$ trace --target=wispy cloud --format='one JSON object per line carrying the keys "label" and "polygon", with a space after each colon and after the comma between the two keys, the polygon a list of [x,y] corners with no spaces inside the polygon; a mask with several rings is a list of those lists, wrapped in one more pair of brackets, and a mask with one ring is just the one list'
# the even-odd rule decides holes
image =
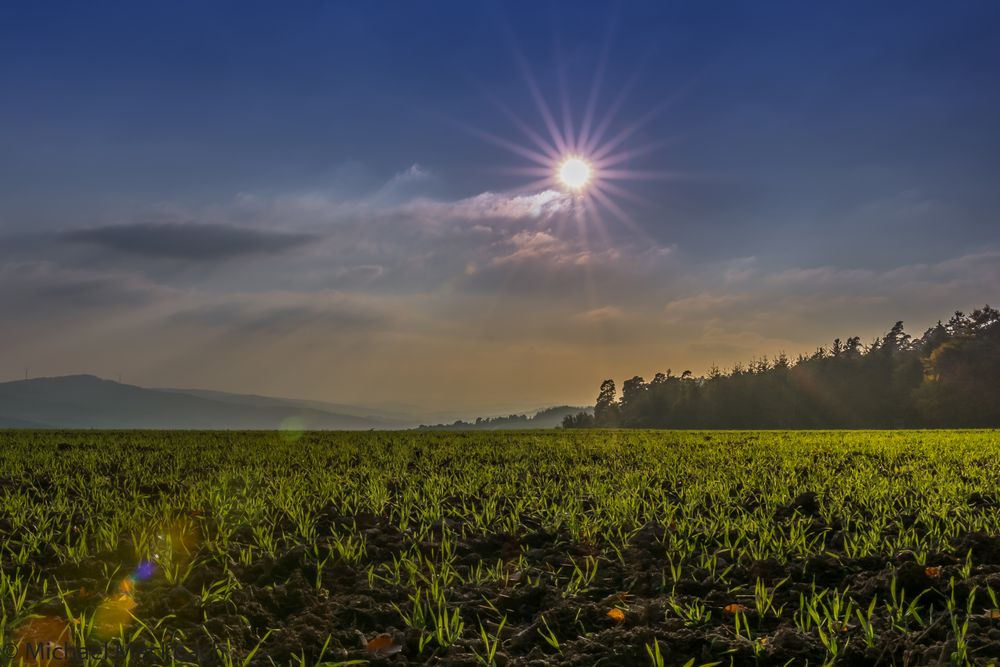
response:
{"label": "wispy cloud", "polygon": [[316,234],[271,230],[222,224],[188,223],[131,223],[70,230],[63,233],[62,238],[66,241],[89,244],[124,253],[153,258],[164,258],[197,261],[208,261],[253,255],[281,253],[314,242],[319,238]]}
{"label": "wispy cloud", "polygon": [[352,294],[329,290],[316,293],[297,293],[275,292],[230,295],[225,298],[206,298],[195,305],[177,310],[167,317],[168,323],[222,330],[233,336],[242,336],[260,334],[286,334],[299,331],[316,336],[318,329],[342,333],[346,331],[369,332],[376,328],[385,328],[392,320],[391,312],[377,305],[375,300]]}
{"label": "wispy cloud", "polygon": [[13,262],[0,265],[0,306],[9,313],[12,321],[29,317],[42,317],[47,320],[68,317],[79,317],[84,312],[130,309],[151,304],[176,295],[177,291],[169,287],[152,282],[140,274],[126,272],[91,269],[67,269],[50,262]]}
{"label": "wispy cloud", "polygon": [[570,195],[550,190],[535,193],[511,195],[486,192],[472,197],[451,201],[438,201],[426,199],[418,199],[400,207],[399,212],[411,214],[421,219],[444,220],[457,220],[467,222],[474,222],[486,220],[506,220],[543,219],[568,211],[572,201]]}
{"label": "wispy cloud", "polygon": [[624,316],[623,310],[616,306],[609,305],[586,310],[576,314],[574,319],[587,323],[603,323],[621,320]]}

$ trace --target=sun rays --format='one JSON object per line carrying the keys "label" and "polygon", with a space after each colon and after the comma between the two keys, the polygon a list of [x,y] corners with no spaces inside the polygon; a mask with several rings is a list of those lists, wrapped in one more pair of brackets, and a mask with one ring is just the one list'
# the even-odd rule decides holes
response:
{"label": "sun rays", "polygon": [[637,159],[663,149],[668,142],[639,140],[641,130],[659,117],[669,104],[667,100],[631,120],[623,120],[626,99],[639,76],[632,76],[611,99],[602,104],[611,34],[603,47],[582,110],[575,108],[563,67],[559,63],[553,104],[512,37],[512,50],[532,103],[535,118],[525,118],[488,92],[489,99],[513,125],[515,138],[466,127],[473,133],[518,159],[520,163],[499,170],[525,178],[513,191],[522,193],[551,190],[572,196],[573,220],[583,241],[595,234],[604,241],[610,238],[609,222],[622,225],[645,242],[650,238],[629,212],[630,205],[644,205],[649,202],[631,187],[641,181],[672,180],[678,172],[634,167]]}

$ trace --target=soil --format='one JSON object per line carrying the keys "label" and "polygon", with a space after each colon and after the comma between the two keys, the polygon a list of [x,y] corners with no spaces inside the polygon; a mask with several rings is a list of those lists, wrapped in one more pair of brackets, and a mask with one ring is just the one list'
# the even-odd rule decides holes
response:
{"label": "soil", "polygon": [[[712,579],[707,571],[691,570],[675,587],[676,600],[703,603],[712,616],[708,622],[688,625],[669,610],[670,582],[663,579],[670,566],[660,542],[667,528],[654,523],[643,526],[618,558],[601,558],[596,578],[586,590],[570,598],[552,584],[528,585],[531,571],[544,571],[599,552],[593,547],[541,529],[524,535],[490,535],[460,540],[456,554],[459,565],[508,560],[525,550],[529,572],[513,572],[509,586],[455,585],[449,599],[459,607],[466,627],[461,639],[445,650],[431,642],[421,650],[421,632],[404,627],[397,606],[408,611],[407,590],[368,582],[367,566],[389,562],[405,548],[405,536],[375,516],[329,517],[330,525],[348,526],[356,522],[367,538],[367,559],[360,567],[336,564],[324,570],[322,590],[315,589],[315,565],[303,547],[293,549],[276,558],[230,567],[241,585],[229,603],[200,603],[200,589],[225,575],[220,568],[198,567],[182,585],[173,586],[155,578],[136,587],[137,616],[148,624],[161,620],[181,638],[177,655],[204,664],[220,664],[217,650],[245,657],[263,633],[273,628],[250,664],[315,664],[328,637],[324,661],[364,660],[368,665],[476,665],[484,647],[479,639],[479,620],[492,635],[497,629],[495,608],[507,617],[495,663],[502,667],[526,665],[650,665],[647,647],[658,641],[665,665],[703,664],[719,661],[726,665],[823,665],[828,653],[815,634],[798,632],[791,616],[812,586],[850,590],[853,598],[864,608],[873,597],[888,599],[893,576],[910,599],[922,590],[924,608],[933,605],[938,615],[926,628],[904,632],[876,620],[876,645],[866,648],[856,621],[844,628],[840,642],[846,643],[836,665],[948,665],[955,643],[945,608],[954,576],[956,604],[963,608],[973,586],[1000,590],[1000,538],[973,532],[955,542],[956,553],[972,553],[976,564],[967,580],[958,575],[964,559],[939,553],[926,561],[939,569],[934,576],[908,552],[891,559],[850,559],[836,553],[784,564],[772,559],[731,567],[726,585]],[[1000,622],[987,614],[970,616],[968,638],[973,664],[989,664],[1000,655]],[[99,589],[102,558],[52,568],[62,583],[86,591]],[[770,588],[779,584],[774,605],[787,607],[781,619],[757,617],[752,595],[758,579]],[[757,643],[736,636],[729,606],[742,603]],[[816,500],[799,496],[788,509],[808,513]],[[559,639],[558,651],[542,637],[547,630]],[[624,611],[621,621],[608,615],[615,607]],[[718,553],[720,569],[728,564],[726,553]],[[78,601],[82,609],[91,601],[82,592]],[[742,584],[743,595],[727,592]]]}

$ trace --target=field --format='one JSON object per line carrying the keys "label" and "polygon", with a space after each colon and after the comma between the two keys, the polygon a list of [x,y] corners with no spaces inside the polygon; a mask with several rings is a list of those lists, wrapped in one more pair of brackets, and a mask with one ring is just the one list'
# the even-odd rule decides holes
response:
{"label": "field", "polygon": [[573,431],[466,433],[327,433],[19,432],[0,432],[0,596],[4,660],[11,664],[542,665],[858,665],[989,664],[1000,655],[1000,439],[995,431],[707,432]]}

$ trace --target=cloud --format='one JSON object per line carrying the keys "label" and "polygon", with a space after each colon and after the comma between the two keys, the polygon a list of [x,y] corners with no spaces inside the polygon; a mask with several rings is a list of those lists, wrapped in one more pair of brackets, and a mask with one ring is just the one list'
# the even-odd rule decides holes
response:
{"label": "cloud", "polygon": [[[442,401],[462,402],[504,388],[513,368],[536,386],[589,393],[598,379],[654,372],[650,362],[702,372],[714,361],[723,366],[764,354],[807,352],[834,335],[876,336],[901,317],[913,331],[958,307],[969,307],[1000,286],[1000,253],[990,250],[930,263],[860,268],[802,259],[753,257],[752,246],[730,260],[707,262],[669,244],[640,237],[609,220],[582,229],[573,198],[555,191],[515,194],[484,192],[461,198],[436,198],[427,194],[435,179],[416,165],[362,194],[348,195],[330,189],[245,193],[210,206],[124,212],[103,222],[145,221],[73,230],[1,246],[19,267],[0,267],[0,303],[24,314],[19,329],[0,338],[18,357],[51,359],[52,364],[126,357],[155,377],[196,378],[207,384],[258,387],[276,393],[328,392],[382,397],[388,389],[409,400],[430,387]],[[468,358],[476,358],[476,377],[468,375]],[[252,256],[254,261],[211,261]]]}
{"label": "cloud", "polygon": [[429,171],[420,165],[415,163],[405,170],[396,174],[384,185],[382,189],[390,188],[395,185],[401,183],[406,183],[424,181],[432,177]]}
{"label": "cloud", "polygon": [[740,283],[746,281],[752,277],[757,269],[757,261],[755,257],[745,257],[732,260],[724,272],[724,279],[726,283]]}
{"label": "cloud", "polygon": [[562,238],[550,229],[540,230],[525,229],[518,232],[488,248],[492,255],[489,265],[493,267],[510,267],[516,269],[532,269],[553,274],[563,271],[569,270],[577,273],[597,269],[626,271],[640,268],[636,265],[629,267],[622,261],[626,253],[621,249],[612,247],[602,248],[591,248],[576,238]]}
{"label": "cloud", "polygon": [[539,231],[521,230],[502,244],[509,247],[509,251],[493,259],[492,263],[497,266],[530,260],[545,259],[560,263],[580,254],[569,250],[568,245],[561,242],[549,231]]}
{"label": "cloud", "polygon": [[418,195],[434,178],[432,173],[419,164],[413,164],[407,169],[396,174],[379,189],[371,199],[386,202],[386,203],[404,201]]}
{"label": "cloud", "polygon": [[[579,227],[572,197],[552,189],[525,193],[483,192],[462,198],[434,198],[423,194],[398,197],[400,186],[422,186],[435,178],[421,165],[414,165],[365,194],[345,194],[332,187],[277,192],[251,191],[237,193],[232,199],[201,206],[167,203],[110,214],[94,226],[63,230],[11,253],[14,260],[44,260],[84,269],[114,269],[141,274],[152,281],[182,289],[224,293],[238,291],[349,289],[387,293],[397,290],[410,295],[441,290],[524,294],[582,289],[585,281],[598,279],[603,289],[630,282],[634,274],[648,275],[652,256],[647,247],[619,243],[616,230],[589,241]],[[253,262],[221,261],[253,257]]]}
{"label": "cloud", "polygon": [[83,310],[135,308],[148,305],[176,294],[175,290],[149,282],[146,278],[131,273],[61,268],[50,262],[23,262],[0,265],[0,304],[22,315],[29,313],[54,317]]}
{"label": "cloud", "polygon": [[574,319],[587,323],[603,323],[622,320],[624,316],[622,309],[618,307],[610,305],[591,309],[576,314]]}
{"label": "cloud", "polygon": [[709,314],[716,316],[720,315],[724,309],[733,305],[737,300],[735,296],[728,294],[695,294],[695,295],[674,299],[665,304],[665,311],[669,318],[682,319]]}
{"label": "cloud", "polygon": [[385,273],[385,267],[374,264],[364,264],[362,265],[350,266],[337,269],[334,275],[335,281],[340,285],[345,285],[360,286],[369,284],[381,278]]}
{"label": "cloud", "polygon": [[276,231],[223,224],[185,223],[134,223],[70,230],[63,233],[62,238],[67,241],[94,245],[118,252],[145,257],[194,261],[210,261],[263,254],[277,254],[306,245],[317,240],[319,236],[311,233]]}
{"label": "cloud", "polygon": [[573,201],[569,195],[551,190],[546,190],[532,194],[514,195],[486,192],[467,198],[451,201],[440,201],[425,199],[418,199],[402,206],[398,209],[401,213],[414,215],[423,219],[440,220],[459,220],[469,222],[488,220],[515,220],[548,218],[556,214],[569,211]]}
{"label": "cloud", "polygon": [[781,290],[800,293],[806,291],[816,294],[832,294],[844,296],[895,296],[901,293],[919,294],[925,301],[933,297],[954,298],[994,290],[1000,287],[1000,250],[985,249],[981,251],[933,262],[911,263],[883,269],[862,269],[825,266],[806,268],[791,268],[771,274],[764,279],[764,285]]}
{"label": "cloud", "polygon": [[[635,275],[647,276],[661,266],[672,248],[618,242],[614,228],[598,239],[595,231],[590,241],[579,226],[572,196],[552,190],[518,194],[486,192],[458,199],[413,198],[400,202],[382,197],[380,191],[361,198],[344,198],[321,189],[272,196],[243,194],[227,218],[223,209],[216,210],[216,220],[245,220],[260,226],[266,220],[281,220],[290,228],[319,233],[333,242],[320,245],[305,259],[295,258],[296,265],[289,274],[301,277],[300,286],[364,289],[377,282],[379,290],[401,289],[408,293],[468,289],[478,293],[502,289],[509,293],[534,293],[567,290],[579,291],[591,275],[606,287],[630,282]],[[398,182],[424,182],[428,177],[423,169],[416,166],[391,179],[382,191]],[[212,218],[205,212],[191,211],[192,219]]]}
{"label": "cloud", "polygon": [[524,194],[485,192],[459,199],[441,199],[419,194],[413,187],[433,180],[431,174],[417,164],[386,182],[376,191],[360,197],[345,197],[333,191],[321,189],[290,192],[274,196],[255,193],[240,193],[233,202],[186,213],[192,219],[226,222],[251,219],[262,225],[271,220],[280,220],[285,225],[303,229],[328,229],[332,226],[342,229],[361,226],[370,231],[388,226],[397,233],[401,223],[426,231],[448,223],[468,227],[484,222],[545,220],[572,210],[572,197],[565,193],[549,190]]}
{"label": "cloud", "polygon": [[208,300],[193,306],[178,310],[167,317],[168,323],[193,326],[197,328],[221,329],[240,334],[286,334],[299,331],[316,335],[317,328],[361,332],[387,326],[391,320],[390,313],[371,300],[352,294],[328,290],[317,293],[272,292],[236,295]]}

